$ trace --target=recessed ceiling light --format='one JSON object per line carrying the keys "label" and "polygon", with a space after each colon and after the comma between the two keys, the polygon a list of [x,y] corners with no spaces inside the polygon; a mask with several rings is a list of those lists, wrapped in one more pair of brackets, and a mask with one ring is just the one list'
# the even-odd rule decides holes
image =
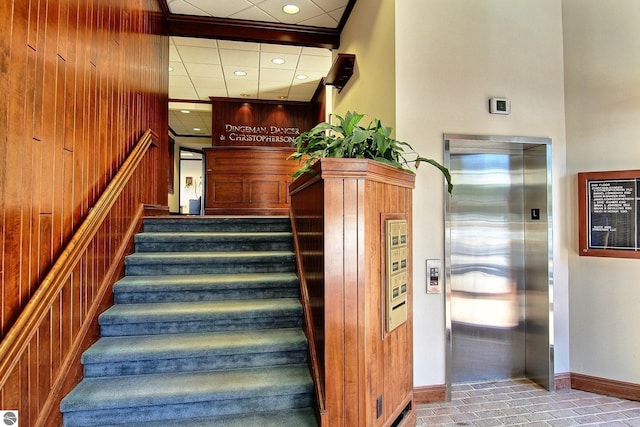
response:
{"label": "recessed ceiling light", "polygon": [[283,7],[282,9],[284,13],[292,15],[295,14],[299,13],[300,9],[297,5],[292,4],[288,4],[284,6]]}
{"label": "recessed ceiling light", "polygon": [[170,72],[174,70],[173,67],[169,66],[168,69],[169,73]]}
{"label": "recessed ceiling light", "polygon": [[308,78],[308,76],[303,74],[298,74],[297,76],[296,74],[296,79],[300,80],[304,80]]}
{"label": "recessed ceiling light", "polygon": [[278,98],[282,100],[288,99],[287,98],[287,96],[279,96]]}
{"label": "recessed ceiling light", "polygon": [[188,114],[190,113],[190,110],[182,109],[184,110],[180,110],[181,113]]}
{"label": "recessed ceiling light", "polygon": [[282,58],[274,58],[270,61],[272,61],[272,63],[280,65],[285,63],[285,60]]}
{"label": "recessed ceiling light", "polygon": [[193,130],[193,131],[197,132],[201,131],[201,128],[194,127]]}
{"label": "recessed ceiling light", "polygon": [[247,72],[239,70],[235,71],[234,70],[234,75],[239,76],[246,76],[247,74]]}
{"label": "recessed ceiling light", "polygon": [[247,93],[241,93],[240,96],[243,97],[251,97],[251,95]]}

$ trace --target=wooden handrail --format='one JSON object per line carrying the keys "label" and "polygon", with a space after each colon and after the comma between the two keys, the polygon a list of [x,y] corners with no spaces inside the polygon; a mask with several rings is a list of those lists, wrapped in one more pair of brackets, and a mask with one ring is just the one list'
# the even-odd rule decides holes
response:
{"label": "wooden handrail", "polygon": [[64,285],[66,280],[77,264],[121,193],[146,153],[149,147],[155,144],[158,138],[154,132],[148,129],[140,139],[130,154],[104,191],[102,195],[90,211],[33,295],[24,308],[14,324],[0,343],[0,389],[4,386],[11,372],[25,348],[37,330],[39,324],[48,311]]}
{"label": "wooden handrail", "polygon": [[305,331],[309,344],[310,364],[313,381],[315,386],[314,388],[316,400],[320,417],[325,413],[325,398],[320,375],[320,368],[318,360],[317,350],[315,344],[312,317],[305,274],[304,273],[304,264],[302,261],[302,255],[298,238],[297,228],[295,222],[295,217],[292,209],[290,209],[290,216],[294,246],[294,250],[296,254],[296,261],[300,285],[301,299],[305,321],[304,326]]}

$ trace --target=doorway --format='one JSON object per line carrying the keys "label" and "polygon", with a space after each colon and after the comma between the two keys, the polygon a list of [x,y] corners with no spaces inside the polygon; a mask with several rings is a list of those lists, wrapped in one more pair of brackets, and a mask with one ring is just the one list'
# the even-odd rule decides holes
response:
{"label": "doorway", "polygon": [[179,180],[180,184],[179,189],[180,213],[191,215],[202,215],[202,202],[204,187],[203,176],[204,166],[203,155],[202,151],[180,147],[179,172]]}
{"label": "doorway", "polygon": [[527,377],[551,391],[554,387],[553,375],[551,203],[551,141],[547,138],[445,135],[445,163],[452,175],[455,188],[445,207],[445,262],[447,349],[447,394],[450,399],[451,383]]}

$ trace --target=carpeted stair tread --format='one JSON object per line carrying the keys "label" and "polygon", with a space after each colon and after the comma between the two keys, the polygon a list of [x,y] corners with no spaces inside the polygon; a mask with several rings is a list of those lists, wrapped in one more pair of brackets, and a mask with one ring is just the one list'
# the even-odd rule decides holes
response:
{"label": "carpeted stair tread", "polygon": [[244,231],[248,232],[255,231],[261,232],[268,231],[291,231],[289,216],[215,216],[193,217],[161,217],[145,218],[144,223],[144,232],[159,231],[185,231],[194,232],[203,231],[207,232],[222,231]]}
{"label": "carpeted stair tread", "polygon": [[303,311],[299,299],[299,286],[289,217],[185,217],[167,216],[145,218],[142,232],[135,237],[135,252],[125,258],[125,276],[113,286],[115,304],[98,316],[101,338],[82,354],[84,378],[60,403],[64,427],[88,426],[259,427],[317,427],[313,406],[313,385],[307,364],[308,342],[302,329]]}
{"label": "carpeted stair tread", "polygon": [[295,271],[295,254],[290,251],[234,251],[227,252],[137,252],[130,255],[125,258],[126,275],[197,274],[252,273],[261,273]]}
{"label": "carpeted stair tread", "polygon": [[241,251],[292,250],[292,234],[288,232],[146,232],[135,235],[135,242],[136,252],[198,252]]}
{"label": "carpeted stair tread", "polygon": [[224,354],[274,352],[286,350],[305,350],[307,346],[306,337],[300,328],[289,328],[254,331],[247,331],[223,333],[202,333],[114,337],[103,337],[82,354],[82,363],[85,364],[148,360],[164,358],[177,358],[194,357],[213,354],[220,355]]}
{"label": "carpeted stair tread", "polygon": [[234,251],[232,252],[211,252],[185,253],[179,252],[155,253],[134,253],[126,257],[126,264],[162,263],[189,264],[211,261],[228,262],[259,262],[265,259],[281,259],[289,260],[293,258],[295,253],[288,251]]}
{"label": "carpeted stair tread", "polygon": [[137,292],[182,291],[196,291],[214,288],[219,289],[236,289],[240,287],[254,288],[259,287],[272,287],[297,286],[298,279],[295,273],[277,272],[274,273],[216,274],[186,275],[140,276],[125,276],[116,283],[113,288],[115,293]]}
{"label": "carpeted stair tread", "polygon": [[[311,408],[304,408],[273,412],[268,412],[203,418],[183,420],[163,421],[161,427],[271,427],[317,427],[317,423],[314,412]],[[99,427],[158,427],[158,421],[130,424],[113,424],[98,426]]]}
{"label": "carpeted stair tread", "polygon": [[183,303],[156,303],[134,304],[117,304],[109,308],[98,317],[101,325],[152,322],[200,320],[211,318],[253,318],[278,316],[301,312],[301,306],[298,300],[294,298],[279,298],[277,299],[237,300],[221,301],[210,301]]}
{"label": "carpeted stair tread", "polygon": [[166,404],[171,407],[207,402],[207,406],[216,401],[225,401],[231,404],[236,400],[298,395],[311,392],[313,386],[307,365],[289,365],[285,366],[232,370],[177,373],[96,378],[86,378],[70,393],[61,401],[60,408],[67,415],[79,411],[86,412],[112,410],[124,410],[123,415],[135,410],[139,410],[145,407],[156,407],[159,419],[172,419],[161,413]]}

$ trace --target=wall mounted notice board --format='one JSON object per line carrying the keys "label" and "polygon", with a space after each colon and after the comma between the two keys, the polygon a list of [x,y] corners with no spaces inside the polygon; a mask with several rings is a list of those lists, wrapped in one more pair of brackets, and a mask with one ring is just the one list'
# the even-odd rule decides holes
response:
{"label": "wall mounted notice board", "polygon": [[640,226],[639,222],[640,208],[640,170],[626,170],[624,171],[589,172],[578,173],[579,225],[579,254],[583,256],[617,257],[622,258],[640,258]]}

